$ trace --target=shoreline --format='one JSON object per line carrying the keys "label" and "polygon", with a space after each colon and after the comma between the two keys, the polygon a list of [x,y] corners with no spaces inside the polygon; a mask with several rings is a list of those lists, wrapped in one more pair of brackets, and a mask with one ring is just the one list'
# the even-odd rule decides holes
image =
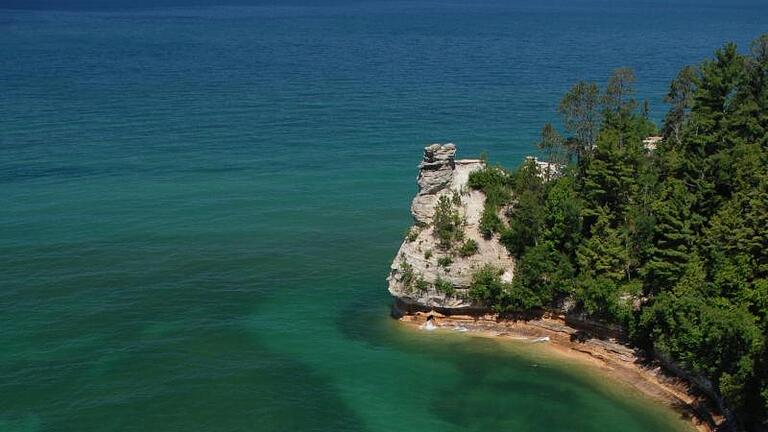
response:
{"label": "shoreline", "polygon": [[535,343],[537,338],[546,338],[539,341],[556,355],[571,360],[592,365],[601,373],[635,389],[644,396],[671,408],[691,423],[694,429],[701,432],[713,432],[723,423],[724,418],[714,410],[706,397],[699,394],[685,381],[668,373],[656,362],[642,358],[631,348],[613,339],[600,339],[584,336],[583,332],[566,324],[564,318],[552,317],[524,320],[500,320],[494,315],[446,315],[433,311],[428,312],[418,311],[399,316],[397,320],[408,326],[417,328],[425,324],[430,315],[436,328],[455,331],[458,326],[462,332],[475,336],[514,341],[529,340]]}

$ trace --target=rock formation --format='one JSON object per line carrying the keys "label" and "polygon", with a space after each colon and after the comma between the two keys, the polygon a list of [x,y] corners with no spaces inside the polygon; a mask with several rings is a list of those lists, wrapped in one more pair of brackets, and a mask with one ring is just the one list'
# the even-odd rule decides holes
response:
{"label": "rock formation", "polygon": [[[504,246],[495,239],[484,239],[478,228],[486,196],[482,192],[470,189],[467,185],[470,173],[484,167],[484,162],[476,159],[455,160],[456,147],[452,144],[434,144],[425,148],[423,159],[419,166],[418,184],[419,190],[412,203],[411,212],[415,222],[401,246],[392,264],[388,280],[389,291],[403,305],[416,308],[432,308],[457,311],[478,308],[482,305],[473,304],[467,295],[473,273],[487,264],[506,270],[502,279],[511,281],[515,262]],[[435,233],[433,219],[438,201],[444,196],[450,198],[462,220],[463,239],[448,249],[441,244]],[[477,252],[468,255],[460,253],[461,245],[472,241],[477,244]]]}
{"label": "rock formation", "polygon": [[439,196],[451,186],[455,169],[455,157],[456,147],[452,144],[441,145],[436,143],[424,148],[424,156],[419,168],[418,182],[419,190],[411,205],[411,212],[417,224],[424,225],[431,223],[434,212],[435,205]]}

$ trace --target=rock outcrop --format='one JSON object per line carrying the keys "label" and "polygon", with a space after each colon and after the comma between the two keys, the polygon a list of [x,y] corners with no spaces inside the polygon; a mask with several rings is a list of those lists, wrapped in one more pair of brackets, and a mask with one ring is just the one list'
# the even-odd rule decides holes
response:
{"label": "rock outcrop", "polygon": [[[488,263],[504,270],[503,279],[511,282],[515,261],[495,238],[485,239],[479,231],[479,224],[485,201],[485,195],[480,191],[470,189],[467,185],[470,173],[484,167],[484,162],[476,159],[455,160],[456,147],[452,144],[434,144],[425,148],[423,159],[419,166],[418,184],[419,190],[412,203],[411,210],[415,223],[400,248],[392,264],[388,280],[389,291],[402,304],[419,308],[436,308],[448,311],[479,309],[483,306],[473,303],[467,294],[474,273]],[[450,198],[462,220],[463,239],[448,249],[441,244],[435,233],[433,220],[437,203],[444,196]],[[460,246],[467,242],[476,242],[477,252],[470,254],[459,253]],[[451,284],[448,290],[446,284]]]}
{"label": "rock outcrop", "polygon": [[440,195],[451,185],[455,168],[455,158],[456,148],[454,144],[432,144],[424,149],[423,159],[419,166],[418,184],[419,190],[411,205],[411,213],[417,224],[424,225],[431,223],[436,203]]}

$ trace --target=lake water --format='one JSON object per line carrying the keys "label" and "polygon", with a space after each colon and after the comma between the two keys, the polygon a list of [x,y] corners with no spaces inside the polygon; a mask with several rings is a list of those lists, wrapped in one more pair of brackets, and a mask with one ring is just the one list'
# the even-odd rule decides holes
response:
{"label": "lake water", "polygon": [[666,85],[682,65],[699,62],[727,40],[746,44],[768,28],[768,6],[761,2],[585,1],[324,1],[260,2],[0,0],[0,431],[639,431],[686,430],[677,415],[570,363],[548,357],[531,346],[404,329],[388,317],[391,301],[386,290],[387,269],[411,220],[408,209],[424,144],[455,141],[463,158],[488,150],[492,160],[513,166],[530,153],[542,123],[553,118],[558,97],[577,79],[604,80],[613,68],[630,65],[637,71],[639,95],[648,99],[654,120],[663,118]]}

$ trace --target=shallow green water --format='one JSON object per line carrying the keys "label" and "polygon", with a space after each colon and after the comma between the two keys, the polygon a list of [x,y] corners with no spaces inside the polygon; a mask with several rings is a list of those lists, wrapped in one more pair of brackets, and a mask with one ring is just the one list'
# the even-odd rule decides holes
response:
{"label": "shallow green water", "polygon": [[390,319],[385,278],[393,256],[410,221],[408,211],[422,146],[433,141],[455,141],[461,156],[475,156],[485,148],[496,160],[513,165],[529,152],[539,126],[551,117],[559,94],[578,78],[602,79],[612,68],[626,64],[637,68],[639,92],[650,99],[654,119],[662,118],[665,83],[681,65],[698,61],[727,39],[745,44],[762,30],[766,6],[713,4],[693,10],[663,2],[651,8],[628,2],[548,2],[540,6],[517,2],[307,3],[276,6],[254,1],[250,6],[153,8],[139,2],[131,9],[81,9],[87,2],[61,1],[37,11],[0,10],[0,403],[0,431],[236,431],[608,431],[685,430],[675,414],[566,362],[550,358],[527,345],[503,346],[487,339],[403,329]]}

